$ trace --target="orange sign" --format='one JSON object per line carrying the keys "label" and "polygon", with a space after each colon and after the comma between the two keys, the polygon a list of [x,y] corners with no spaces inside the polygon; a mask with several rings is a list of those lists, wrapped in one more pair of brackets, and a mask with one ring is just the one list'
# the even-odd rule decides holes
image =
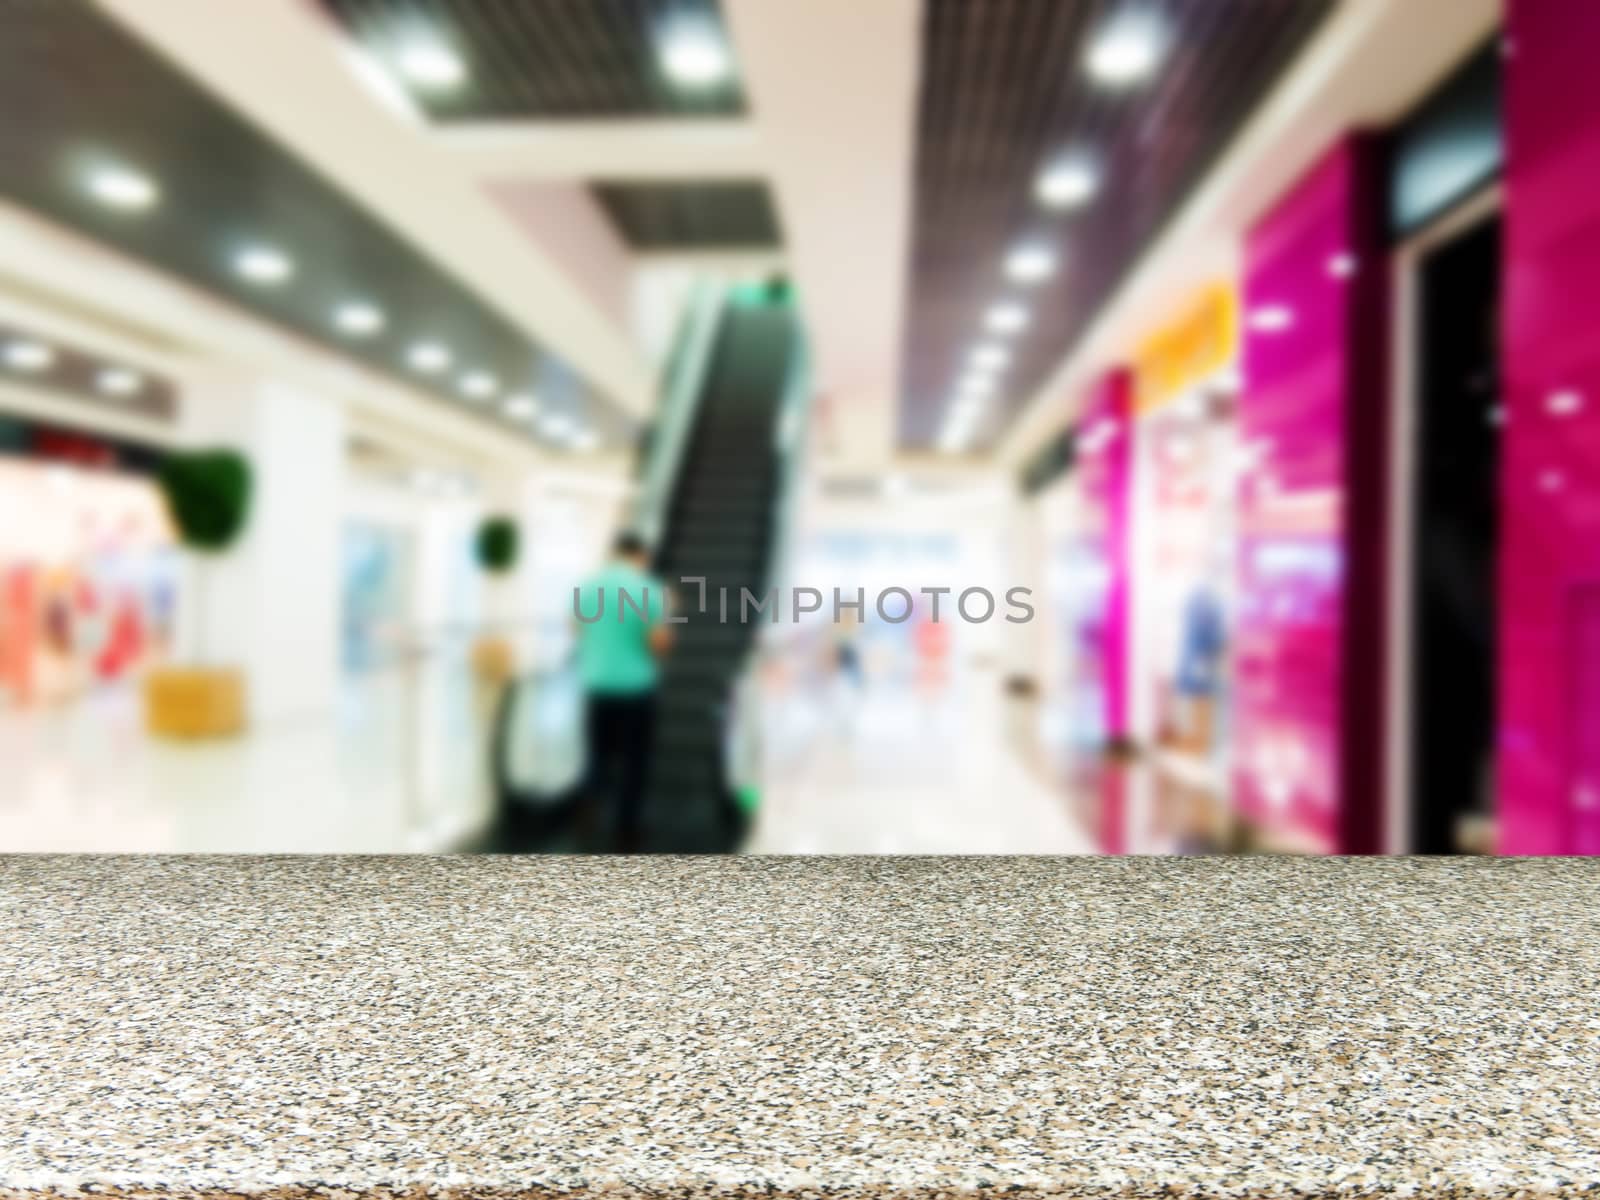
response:
{"label": "orange sign", "polygon": [[1239,309],[1237,296],[1231,285],[1218,284],[1206,289],[1178,320],[1144,341],[1135,359],[1136,408],[1139,413],[1151,412],[1233,363],[1238,347]]}

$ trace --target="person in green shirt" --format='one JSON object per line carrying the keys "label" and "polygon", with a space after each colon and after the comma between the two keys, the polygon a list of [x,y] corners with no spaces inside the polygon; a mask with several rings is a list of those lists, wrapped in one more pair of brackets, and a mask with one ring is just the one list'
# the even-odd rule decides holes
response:
{"label": "person in green shirt", "polygon": [[638,535],[626,532],[616,539],[609,562],[574,591],[574,616],[578,625],[577,665],[585,696],[586,773],[580,801],[580,831],[591,830],[602,808],[611,807],[616,849],[627,854],[639,850],[639,824],[654,737],[661,660],[671,649],[673,631],[666,619],[668,598],[666,585],[648,571],[648,547]]}

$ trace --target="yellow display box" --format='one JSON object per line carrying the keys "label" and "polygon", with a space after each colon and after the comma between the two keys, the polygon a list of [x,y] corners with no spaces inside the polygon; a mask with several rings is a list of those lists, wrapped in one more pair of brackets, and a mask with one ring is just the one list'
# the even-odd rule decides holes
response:
{"label": "yellow display box", "polygon": [[149,670],[143,681],[147,731],[153,736],[180,739],[203,739],[236,736],[244,731],[246,724],[246,687],[243,672],[231,667],[165,667]]}

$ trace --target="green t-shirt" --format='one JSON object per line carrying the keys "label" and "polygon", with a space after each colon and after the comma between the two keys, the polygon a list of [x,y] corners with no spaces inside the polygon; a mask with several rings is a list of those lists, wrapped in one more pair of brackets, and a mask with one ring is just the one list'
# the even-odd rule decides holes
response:
{"label": "green t-shirt", "polygon": [[626,563],[611,562],[579,587],[574,615],[578,622],[578,670],[586,691],[609,694],[636,694],[652,690],[658,683],[659,667],[649,644],[649,631],[666,617],[666,586],[662,581]]}

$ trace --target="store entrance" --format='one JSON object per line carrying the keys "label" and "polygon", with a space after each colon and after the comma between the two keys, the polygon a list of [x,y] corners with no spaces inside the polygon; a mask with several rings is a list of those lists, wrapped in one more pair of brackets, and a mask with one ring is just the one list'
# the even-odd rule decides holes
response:
{"label": "store entrance", "polygon": [[1473,819],[1491,814],[1496,661],[1495,597],[1501,406],[1497,331],[1500,290],[1501,226],[1497,217],[1476,226],[1422,258],[1417,271],[1416,416],[1412,478],[1411,600],[1410,843],[1416,853],[1456,853],[1469,848]]}

